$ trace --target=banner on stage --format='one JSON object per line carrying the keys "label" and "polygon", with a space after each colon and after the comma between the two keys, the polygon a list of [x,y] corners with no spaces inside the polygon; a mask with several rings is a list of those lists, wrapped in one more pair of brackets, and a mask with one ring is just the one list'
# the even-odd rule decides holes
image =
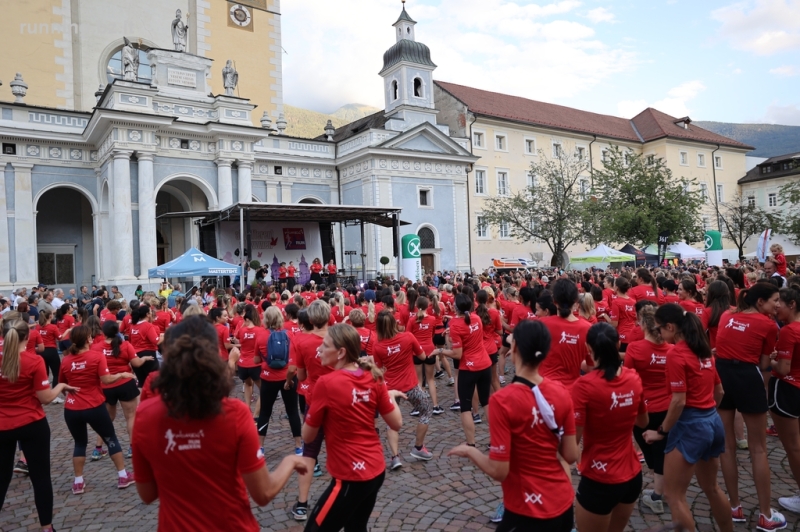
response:
{"label": "banner on stage", "polygon": [[303,228],[283,228],[284,241],[286,250],[306,250],[306,245],[305,236]]}

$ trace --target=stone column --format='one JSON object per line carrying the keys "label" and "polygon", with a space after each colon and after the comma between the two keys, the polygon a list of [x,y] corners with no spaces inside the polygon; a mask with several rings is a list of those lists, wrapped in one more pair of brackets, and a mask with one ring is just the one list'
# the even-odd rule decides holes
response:
{"label": "stone column", "polygon": [[238,203],[248,203],[253,201],[252,196],[252,182],[251,178],[253,163],[246,161],[238,161],[237,165],[238,169]]}
{"label": "stone column", "polygon": [[7,205],[5,183],[5,175],[6,161],[0,160],[0,176],[4,177],[0,185],[0,286],[5,287],[10,286],[10,254]]}
{"label": "stone column", "polygon": [[113,249],[105,251],[113,254],[112,264],[113,269],[109,280],[135,280],[133,258],[133,244],[130,177],[130,158],[133,152],[129,150],[114,150],[113,155],[113,181],[111,204],[111,218]]}
{"label": "stone column", "polygon": [[217,159],[216,163],[218,167],[218,190],[219,208],[221,209],[229,206],[233,204],[232,187],[231,166],[233,161],[229,159]]}
{"label": "stone column", "polygon": [[15,229],[14,233],[16,265],[16,286],[32,286],[38,283],[38,266],[37,247],[33,206],[31,174],[33,164],[27,163],[12,162],[15,174],[14,180],[15,186],[14,198],[15,202]]}
{"label": "stone column", "polygon": [[292,184],[290,183],[281,182],[281,203],[288,204],[292,203],[292,195],[291,197]]}
{"label": "stone column", "polygon": [[140,279],[147,279],[149,269],[157,266],[156,206],[153,171],[153,153],[137,153],[139,173],[138,175],[139,239]]}

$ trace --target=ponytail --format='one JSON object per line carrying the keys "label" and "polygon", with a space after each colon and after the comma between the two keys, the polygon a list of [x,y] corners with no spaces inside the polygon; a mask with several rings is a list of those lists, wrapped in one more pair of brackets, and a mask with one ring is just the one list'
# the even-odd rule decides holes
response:
{"label": "ponytail", "polygon": [[566,318],[570,315],[575,304],[578,300],[578,291],[574,282],[567,279],[558,279],[554,284],[552,293],[553,299],[557,306],[557,312],[560,318]]}
{"label": "ponytail", "polygon": [[82,349],[87,349],[90,337],[90,331],[88,327],[83,325],[79,325],[71,329],[70,336],[71,345],[68,350],[68,354],[74,355],[78,354]]}
{"label": "ponytail", "polygon": [[2,328],[4,341],[3,346],[3,353],[2,366],[0,366],[0,372],[9,382],[14,383],[18,380],[20,372],[20,346],[27,341],[29,330],[28,324],[18,319],[4,319]]}
{"label": "ponytail", "polygon": [[591,347],[594,359],[597,363],[596,369],[603,372],[603,378],[608,381],[612,381],[616,376],[618,371],[622,364],[622,359],[619,352],[619,336],[615,328],[606,322],[600,322],[592,325],[587,334],[586,343]]}
{"label": "ponytail", "polygon": [[684,311],[678,304],[665,304],[658,308],[655,314],[656,321],[662,326],[666,324],[673,324],[677,326],[683,339],[695,355],[701,359],[711,358],[711,349],[700,319],[693,313]]}
{"label": "ponytail", "polygon": [[655,279],[651,274],[646,268],[639,268],[636,273],[638,278],[644,282],[650,284],[653,289],[655,297],[658,297],[659,289]]}
{"label": "ponytail", "polygon": [[364,371],[370,373],[375,381],[379,382],[383,382],[383,376],[384,372],[374,364],[374,362],[370,361],[368,357],[360,357],[357,361],[358,367]]}
{"label": "ponytail", "polygon": [[481,289],[476,293],[476,298],[478,305],[475,310],[476,313],[479,317],[483,325],[486,326],[490,324],[491,320],[487,305],[489,297],[489,293],[485,289]]}
{"label": "ponytail", "polygon": [[467,325],[471,324],[471,320],[470,313],[473,308],[473,302],[472,298],[467,295],[463,293],[459,293],[455,299],[456,309],[464,316],[464,320]]}
{"label": "ponytail", "polygon": [[370,323],[375,323],[375,305],[373,300],[368,301],[368,309],[367,318]]}
{"label": "ponytail", "polygon": [[752,285],[748,288],[740,291],[737,301],[737,312],[755,308],[759,300],[769,300],[775,293],[779,292],[779,288],[769,282],[764,280],[760,280]]}
{"label": "ponytail", "polygon": [[39,318],[38,322],[41,328],[45,326],[51,322],[52,315],[52,311],[46,310],[41,310],[39,314]]}
{"label": "ponytail", "polygon": [[111,339],[112,357],[118,358],[120,354],[120,348],[122,340],[119,336],[119,327],[116,321],[106,321],[102,327],[104,336],[109,339]]}
{"label": "ponytail", "polygon": [[418,310],[416,316],[416,320],[418,324],[424,319],[426,315],[426,311],[429,307],[429,301],[427,297],[422,296],[416,299],[416,306]]}

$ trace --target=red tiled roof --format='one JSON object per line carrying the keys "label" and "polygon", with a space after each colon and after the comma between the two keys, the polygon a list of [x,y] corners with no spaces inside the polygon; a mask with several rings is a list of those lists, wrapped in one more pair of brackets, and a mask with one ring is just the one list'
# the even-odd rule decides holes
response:
{"label": "red tiled roof", "polygon": [[688,130],[674,123],[677,119],[651,108],[645,110],[632,120],[585,111],[577,109],[484,90],[477,89],[447,82],[435,81],[438,86],[465,104],[472,113],[536,125],[589,134],[639,143],[665,137],[669,137],[750,149],[754,148],[698,127],[690,125]]}

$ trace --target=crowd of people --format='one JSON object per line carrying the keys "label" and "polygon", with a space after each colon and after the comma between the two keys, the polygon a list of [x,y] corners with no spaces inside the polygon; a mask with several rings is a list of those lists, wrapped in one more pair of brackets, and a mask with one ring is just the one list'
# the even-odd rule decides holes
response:
{"label": "crowd of people", "polygon": [[[765,441],[770,430],[780,439],[796,482],[800,477],[800,279],[790,274],[781,252],[762,264],[739,264],[725,268],[662,267],[576,272],[554,270],[425,276],[422,280],[386,279],[357,286],[275,283],[223,289],[202,285],[186,292],[167,283],[128,302],[102,287],[69,296],[36,286],[35,294],[17,293],[2,315],[2,358],[0,376],[0,506],[15,472],[29,475],[42,530],[53,530],[53,490],[50,478],[50,431],[43,405],[62,399],[65,423],[74,441],[72,494],[83,494],[89,481],[84,476],[90,426],[97,436],[90,460],[109,458],[118,474],[117,489],[134,485],[145,504],[159,499],[159,530],[259,530],[249,499],[264,507],[297,475],[297,496],[290,513],[310,531],[365,531],[387,472],[403,468],[404,419],[398,404],[407,401],[417,422],[408,442],[410,459],[427,462],[435,457],[425,443],[444,411],[436,385],[452,386],[465,442],[446,452],[454,460],[469,460],[502,486],[503,500],[494,517],[500,531],[623,531],[637,503],[660,515],[667,505],[680,529],[696,530],[686,493],[695,477],[720,531],[729,531],[752,510],[758,512],[757,529],[767,532],[786,527],[786,518],[774,508]],[[748,449],[758,508],[741,507],[736,449]],[[279,393],[291,434],[268,430]],[[295,449],[269,472],[264,455],[291,441]],[[317,501],[310,501],[311,486],[326,468],[332,480]],[[120,405],[129,443],[126,451],[113,424]],[[800,514],[800,494],[776,500],[783,509]],[[479,447],[476,425],[488,426],[489,448]],[[644,461],[652,478],[652,488],[645,490]],[[318,461],[325,443],[326,463]],[[721,468],[724,488],[716,480]]]}

